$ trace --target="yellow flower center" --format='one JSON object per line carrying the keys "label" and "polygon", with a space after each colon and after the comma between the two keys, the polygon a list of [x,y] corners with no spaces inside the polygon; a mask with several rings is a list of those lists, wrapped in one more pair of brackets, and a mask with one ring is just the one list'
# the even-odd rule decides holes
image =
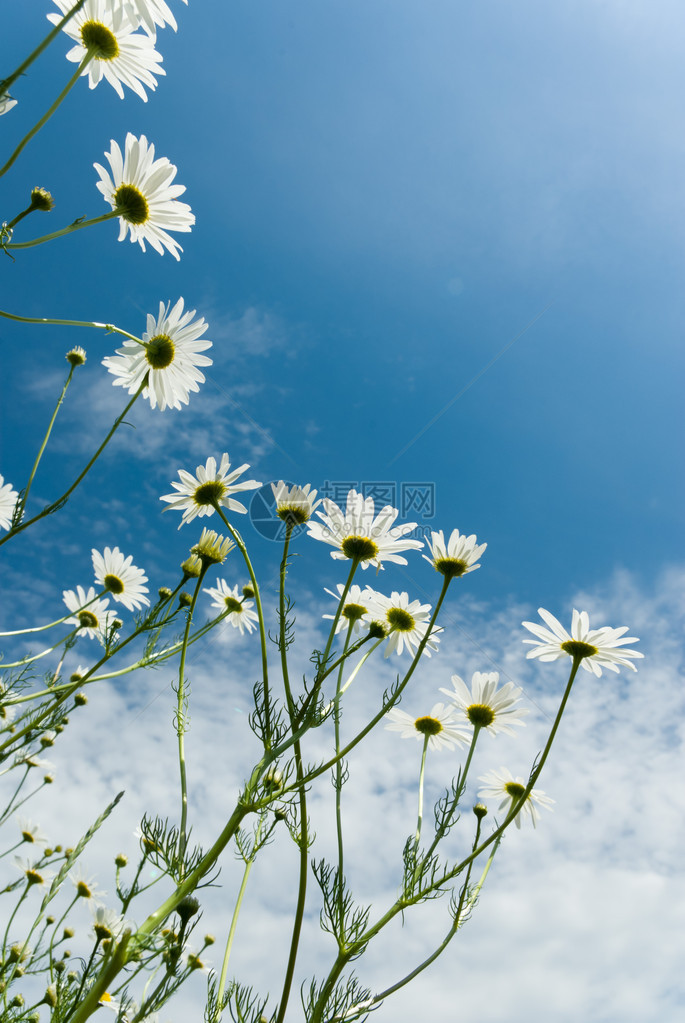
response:
{"label": "yellow flower center", "polygon": [[87,610],[80,610],[77,616],[79,620],[81,627],[86,628],[97,628],[98,624],[98,619],[93,613]]}
{"label": "yellow flower center", "polygon": [[215,501],[218,502],[223,498],[226,493],[226,487],[220,480],[210,480],[198,486],[195,491],[193,497],[196,504],[202,506],[209,505],[213,505]]}
{"label": "yellow flower center", "polygon": [[115,594],[121,594],[124,590],[124,585],[120,578],[113,574],[108,574],[104,576],[104,585],[107,590]]}
{"label": "yellow flower center", "polygon": [[173,341],[168,335],[160,334],[150,339],[146,346],[146,358],[148,362],[153,369],[162,369],[166,368],[174,361],[175,355],[175,346]]}
{"label": "yellow flower center", "polygon": [[116,211],[124,220],[135,225],[144,224],[149,218],[149,207],[145,197],[135,185],[121,184],[114,194],[114,203]]}
{"label": "yellow flower center", "polygon": [[403,632],[411,632],[415,627],[415,620],[409,612],[401,608],[391,608],[387,613],[387,621],[395,630]]}
{"label": "yellow flower center", "polygon": [[467,709],[467,715],[470,721],[474,726],[485,727],[489,726],[494,721],[495,715],[493,711],[488,705],[478,704],[472,704]]}
{"label": "yellow flower center", "polygon": [[341,546],[341,550],[346,557],[364,561],[371,559],[377,556],[379,549],[375,542],[367,536],[351,535],[343,540]]}
{"label": "yellow flower center", "polygon": [[83,45],[87,50],[92,51],[95,59],[104,60],[112,60],[119,56],[119,46],[116,38],[110,29],[100,22],[88,20],[81,27],[81,37]]}
{"label": "yellow flower center", "polygon": [[348,603],[343,607],[342,616],[352,621],[360,620],[367,613],[367,608],[361,605],[352,603]]}
{"label": "yellow flower center", "polygon": [[561,644],[561,648],[571,656],[581,659],[593,656],[598,653],[598,649],[592,645],[581,641],[571,640]]}
{"label": "yellow flower center", "polygon": [[230,596],[225,596],[224,601],[225,605],[229,613],[241,613],[243,609],[242,608],[242,603],[234,597]]}
{"label": "yellow flower center", "polygon": [[447,578],[461,577],[468,569],[468,563],[462,559],[450,558],[439,559],[434,562],[434,566],[437,571]]}
{"label": "yellow flower center", "polygon": [[517,800],[521,798],[525,791],[525,786],[520,783],[512,781],[505,783],[504,789],[507,794],[512,797],[513,800]]}
{"label": "yellow flower center", "polygon": [[440,721],[430,716],[424,716],[415,720],[415,729],[426,736],[433,736],[438,734],[444,729]]}

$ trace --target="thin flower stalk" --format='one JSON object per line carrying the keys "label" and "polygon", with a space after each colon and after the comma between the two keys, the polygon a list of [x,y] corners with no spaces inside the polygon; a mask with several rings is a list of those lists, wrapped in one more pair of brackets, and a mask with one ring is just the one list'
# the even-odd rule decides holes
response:
{"label": "thin flower stalk", "polygon": [[[300,739],[294,743],[294,751],[299,807],[301,838],[299,849],[298,890],[288,959],[279,1006],[279,1013],[277,1023],[283,1023],[292,985],[297,957],[306,902],[309,842],[306,790],[302,780],[304,774]],[[285,582],[287,571],[289,545],[293,530],[296,524],[294,520],[288,520],[286,524],[286,532],[279,576],[279,611],[280,623],[279,644],[287,707],[291,729],[295,732],[296,726],[295,708],[290,686],[287,659]],[[222,967],[222,980],[225,972]]]}
{"label": "thin flower stalk", "polygon": [[219,1023],[220,1017],[220,1012],[219,1008],[225,988],[228,971],[228,967],[240,912],[250,873],[260,847],[260,838],[265,819],[264,812],[260,818],[255,838],[254,847],[252,853],[245,861],[245,866],[232,916],[226,943],[217,989],[217,1003],[216,1010],[211,1023]]}
{"label": "thin flower stalk", "polygon": [[42,41],[15,70],[5,79],[0,84],[0,94],[8,91],[16,80],[20,78],[31,64],[36,60],[49,45],[60,33],[64,27],[69,21],[84,5],[87,0],[77,0],[73,8],[66,13],[61,19],[48,33]]}
{"label": "thin flower stalk", "polygon": [[47,429],[42,443],[38,452],[27,483],[21,496],[17,503],[19,510],[16,521],[20,521],[29,496],[30,491],[40,462],[49,440],[57,415],[62,404],[76,367],[72,364],[69,368],[69,371]]}
{"label": "thin flower stalk", "polygon": [[6,250],[23,249],[37,246],[69,234],[75,231],[110,220],[120,215],[118,210],[114,209],[104,214],[90,219],[78,220],[67,226],[54,232],[23,242],[15,242],[5,243],[1,246]]}
{"label": "thin flower stalk", "polygon": [[178,849],[179,862],[183,860],[187,841],[186,829],[187,825],[187,779],[184,738],[185,730],[185,664],[190,628],[196,604],[204,577],[208,566],[203,565],[197,580],[191,603],[188,609],[180,656],[178,689],[177,694],[176,725],[178,741],[178,752],[181,794],[181,817],[179,830]]}
{"label": "thin flower stalk", "polygon": [[231,525],[217,500],[213,501],[213,506],[223,521],[240,551],[247,568],[251,581],[259,622],[262,665],[262,674],[264,689],[264,696],[266,735],[265,739],[267,746],[270,746],[270,703],[268,673],[268,664],[266,630],[259,587],[246,547],[238,531]]}
{"label": "thin flower stalk", "polygon": [[45,318],[25,317],[10,313],[6,311],[0,310],[0,316],[18,322],[30,323],[44,325],[58,325],[83,327],[87,327],[104,330],[108,333],[116,333],[143,346],[144,342],[139,338],[132,334],[112,324],[102,323],[95,321],[87,321],[53,318]]}
{"label": "thin flower stalk", "polygon": [[21,141],[0,171],[1,178],[12,166],[25,147],[51,117],[63,101],[87,66],[94,59],[95,51],[88,51],[78,65],[76,70],[63,89],[45,113]]}
{"label": "thin flower stalk", "polygon": [[125,418],[144,388],[144,382],[127,404],[116,420],[100,446],[76,479],[63,495],[46,507],[39,513],[33,517],[18,524],[0,539],[0,546],[9,539],[52,512],[56,511],[58,507],[62,505],[85,477],[108,444],[114,434]]}

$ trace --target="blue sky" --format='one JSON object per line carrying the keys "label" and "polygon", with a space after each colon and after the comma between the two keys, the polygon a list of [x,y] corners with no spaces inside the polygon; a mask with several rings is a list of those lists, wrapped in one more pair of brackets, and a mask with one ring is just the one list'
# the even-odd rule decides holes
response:
{"label": "blue sky", "polygon": [[[82,81],[2,182],[2,220],[16,215],[33,184],[51,189],[57,208],[25,220],[21,239],[106,211],[91,165],[128,132],[143,133],[174,163],[197,221],[180,261],[118,241],[111,222],[4,260],[0,307],[20,314],[111,321],[134,333],[143,332],[146,313],[180,296],[208,320],[214,363],[204,387],[181,412],[140,409],[66,509],[21,535],[1,552],[21,623],[41,609],[50,618],[63,588],[90,584],[90,548],[117,544],[148,572],[153,590],[169,581],[196,535],[158,502],[181,466],[190,469],[225,450],[261,481],[283,478],[320,487],[326,481],[423,483],[434,486],[435,516],[421,524],[473,533],[489,544],[482,569],[468,579],[469,600],[511,623],[543,604],[565,621],[580,594],[596,599],[598,616],[651,604],[683,563],[682,388],[683,254],[682,7],[667,0],[646,5],[625,0],[461,4],[440,0],[303,0],[172,2],[180,28],[157,36],[167,74],[145,104],[129,93],[123,103],[104,82],[91,92]],[[114,346],[102,333],[0,323],[4,382],[0,471],[17,488],[28,471],[64,375],[63,353],[76,342],[88,350],[88,363],[76,378],[33,492],[37,507],[76,474],[125,401],[99,362]],[[0,121],[4,151],[40,115],[71,71],[59,39],[13,90],[20,104]],[[13,4],[3,14],[1,66],[11,68],[43,35],[48,4]],[[323,547],[300,538],[299,586],[313,597],[341,578]],[[436,578],[418,557],[386,584],[434,600]],[[268,590],[279,551],[245,522],[244,532]],[[595,1023],[628,1019],[620,1008]],[[636,597],[622,601],[620,579]]]}

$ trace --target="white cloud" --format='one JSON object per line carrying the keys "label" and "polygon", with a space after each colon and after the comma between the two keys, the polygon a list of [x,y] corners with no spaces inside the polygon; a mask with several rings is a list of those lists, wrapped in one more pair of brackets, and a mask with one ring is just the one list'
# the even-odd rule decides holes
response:
{"label": "white cloud", "polygon": [[[545,812],[537,829],[510,830],[497,856],[473,915],[443,957],[379,1011],[375,1018],[407,1023],[428,1016],[514,1023],[543,1018],[554,1023],[655,1023],[674,1018],[685,997],[677,949],[685,920],[685,875],[681,864],[685,799],[680,784],[685,726],[681,648],[685,598],[685,572],[674,567],[648,587],[626,572],[552,610],[563,622],[574,606],[589,610],[592,624],[629,624],[646,657],[637,671],[595,677],[581,671],[540,785],[556,801],[553,813]],[[72,844],[120,788],[127,794],[84,858],[86,865],[111,892],[111,857],[120,850],[134,856],[133,830],[144,810],[178,818],[177,764],[173,723],[172,662],[159,669],[91,688],[88,708],[78,711],[50,756],[57,764],[57,780],[48,795],[26,808],[53,840]],[[463,816],[447,842],[452,857],[468,849],[474,828],[469,809],[482,773],[501,764],[525,775],[541,747],[565,682],[567,663],[541,664],[526,659],[520,620],[534,615],[511,601],[496,608],[468,602],[458,600],[460,630],[448,628],[439,653],[416,675],[402,705],[409,712],[425,713],[455,670],[463,676],[500,665],[535,701],[526,727],[517,738],[485,736],[476,757]],[[191,728],[186,738],[193,839],[206,844],[227,818],[259,746],[247,727],[252,685],[259,676],[259,643],[226,627],[206,648],[192,646],[189,661]],[[347,872],[356,899],[374,904],[373,916],[390,906],[398,886],[403,840],[414,827],[420,746],[381,729],[350,756],[351,777],[343,801]],[[282,830],[255,865],[239,925],[232,965],[243,980],[278,997],[296,894],[297,851]],[[447,901],[443,898],[399,919],[355,966],[362,980],[376,991],[394,982],[432,950],[449,927]],[[350,690],[343,720],[344,735],[352,735],[378,704],[404,660],[392,658],[363,673]],[[198,933],[213,932],[218,937],[210,958],[219,965],[241,865],[226,854],[220,886],[200,893],[205,915]],[[334,941],[319,931],[317,884],[310,878],[310,906],[305,921],[298,985],[315,970],[319,978],[335,957]],[[326,774],[313,784],[308,807],[317,836],[311,856],[335,856],[331,782]],[[318,616],[303,609],[313,605],[311,593],[297,593],[298,628],[290,675],[294,685],[308,668],[308,650],[321,643]],[[433,802],[456,769],[456,758],[437,754],[428,761],[425,826],[430,827]],[[199,1018],[200,984],[182,993],[164,1018]],[[312,763],[330,753],[330,729],[325,727],[308,737],[304,756]],[[295,990],[288,1019],[302,1018]],[[67,791],[77,794],[66,807],[54,797]],[[288,581],[298,590],[296,565]],[[275,657],[271,683],[279,689]]]}

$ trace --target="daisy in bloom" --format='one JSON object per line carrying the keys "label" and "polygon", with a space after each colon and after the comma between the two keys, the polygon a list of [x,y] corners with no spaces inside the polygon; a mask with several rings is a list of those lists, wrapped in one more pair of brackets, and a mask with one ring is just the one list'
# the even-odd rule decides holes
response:
{"label": "daisy in bloom", "polygon": [[15,865],[20,872],[24,874],[29,886],[37,885],[42,886],[51,881],[54,876],[55,872],[40,866],[40,857],[31,859],[15,856],[14,861]]}
{"label": "daisy in bloom", "polygon": [[428,544],[432,556],[422,555],[438,572],[448,578],[459,577],[480,567],[476,562],[487,547],[486,543],[477,546],[477,535],[465,536],[460,534],[458,529],[454,529],[451,534],[446,544],[442,530],[431,533],[431,540]]}
{"label": "daisy in bloom", "polygon": [[455,708],[466,717],[471,725],[487,729],[492,735],[500,732],[515,735],[512,725],[522,726],[524,722],[520,719],[528,713],[526,709],[514,707],[522,690],[511,683],[507,683],[498,690],[499,672],[474,672],[470,690],[462,679],[456,674],[451,676],[453,690],[441,688],[441,692],[449,696]]}
{"label": "daisy in bloom", "polygon": [[126,922],[124,918],[120,916],[113,910],[100,905],[90,902],[90,906],[93,917],[93,930],[100,941],[112,939],[118,937],[125,928]]}
{"label": "daisy in bloom", "polygon": [[18,496],[18,492],[15,491],[10,484],[4,484],[4,478],[0,473],[0,527],[9,530],[11,526],[12,519]]}
{"label": "daisy in bloom", "polygon": [[348,493],[345,514],[331,499],[323,498],[325,513],[316,511],[321,523],[310,522],[307,527],[310,536],[329,544],[336,548],[330,555],[335,559],[356,559],[364,570],[371,564],[379,569],[384,567],[383,560],[407,565],[406,559],[399,552],[411,549],[420,549],[424,544],[420,541],[403,538],[418,525],[414,523],[393,526],[399,511],[387,505],[374,518],[374,502],[372,497],[365,498],[353,489]]}
{"label": "daisy in bloom", "polygon": [[[85,5],[63,26],[63,31],[77,43],[66,55],[68,60],[79,64],[89,54],[91,59],[81,74],[89,76],[89,86],[92,90],[104,78],[110,83],[120,97],[124,99],[123,84],[133,90],[143,101],[147,101],[145,86],[154,91],[157,81],[153,74],[165,75],[161,65],[162,57],[154,48],[153,41],[147,33],[134,34],[139,25],[137,19],[131,19],[125,5],[107,0],[86,0]],[[62,14],[47,14],[48,20],[57,25],[74,4],[73,0],[53,0]]]}
{"label": "daisy in bloom", "polygon": [[138,241],[144,252],[146,240],[161,255],[165,248],[178,260],[181,247],[166,231],[189,232],[196,220],[187,204],[179,202],[177,197],[185,192],[185,186],[171,184],[178,169],[166,158],[154,159],[155,149],[143,134],[137,139],[130,131],[126,137],[124,156],[115,140],[111,140],[111,152],[105,154],[110,166],[111,174],[99,164],[93,164],[101,177],[96,186],[120,217],[119,241],[123,241],[129,230],[132,243]]}
{"label": "daisy in bloom", "polygon": [[63,600],[69,610],[75,612],[74,616],[66,619],[65,623],[80,626],[80,633],[90,638],[103,638],[110,628],[114,619],[114,614],[113,610],[108,610],[109,598],[98,599],[94,588],[90,586],[87,592],[79,585],[75,590],[63,591]]}
{"label": "daisy in bloom", "polygon": [[439,703],[434,705],[429,715],[414,719],[412,716],[398,708],[392,708],[385,716],[391,722],[385,726],[389,730],[398,731],[403,738],[414,738],[428,742],[429,749],[438,750],[445,748],[453,748],[459,745],[465,746],[470,742],[471,734],[454,718],[452,710]]}
{"label": "daisy in bloom", "polygon": [[284,481],[280,481],[271,485],[276,503],[277,516],[288,524],[301,525],[308,521],[316,507],[321,503],[321,499],[316,500],[317,490],[310,492],[311,484],[306,484],[303,488],[298,486],[288,487]]}
{"label": "daisy in bloom", "polygon": [[[418,646],[425,636],[429,625],[431,606],[427,604],[423,605],[417,600],[410,601],[406,592],[392,591],[391,598],[368,588],[366,595],[369,605],[369,615],[371,619],[380,621],[388,633],[388,640],[384,656],[389,657],[391,653],[402,654],[405,647],[411,656],[415,655]],[[431,657],[431,651],[437,651],[439,640],[438,634],[442,629],[434,628],[429,639],[424,648],[425,655]]]}
{"label": "daisy in bloom", "polygon": [[[353,584],[348,591],[345,604],[342,610],[336,626],[335,634],[348,629],[349,625],[353,622],[353,632],[360,633],[369,613],[368,603],[366,598],[370,591],[366,588],[362,589],[359,585]],[[344,584],[340,583],[336,587],[337,593],[325,588],[325,592],[329,594],[339,602],[345,589]],[[324,619],[333,620],[336,615],[330,614],[323,614]]]}
{"label": "daisy in bloom", "polygon": [[106,892],[98,888],[96,881],[85,874],[82,865],[78,864],[74,871],[69,873],[69,877],[75,887],[77,895],[82,898],[95,901],[100,897],[105,896]]}
{"label": "daisy in bloom", "polygon": [[48,844],[47,836],[42,833],[41,829],[30,820],[22,817],[17,817],[17,823],[19,827],[23,842],[28,843],[34,843],[38,845],[44,846]]}
{"label": "daisy in bloom", "polygon": [[216,587],[204,589],[206,593],[213,598],[212,606],[227,614],[228,621],[244,635],[245,630],[249,633],[254,630],[258,622],[258,614],[252,610],[253,602],[245,599],[239,594],[237,585],[231,588],[225,581],[220,579]]}
{"label": "daisy in bloom", "polygon": [[157,319],[151,314],[147,314],[147,330],[143,335],[143,346],[134,340],[126,340],[116,354],[103,359],[103,364],[116,378],[113,384],[126,387],[129,394],[134,394],[145,380],[146,385],[142,393],[150,402],[152,408],[158,407],[162,411],[168,407],[180,409],[182,404],[188,404],[190,391],[197,392],[206,378],[198,367],[212,365],[212,359],[199,353],[211,348],[213,342],[200,338],[208,326],[202,317],[194,322],[195,310],[183,311],[185,301],[181,297],[171,310],[161,302]]}
{"label": "daisy in bloom", "polygon": [[259,488],[262,484],[253,480],[236,483],[237,478],[250,466],[246,463],[229,473],[230,463],[228,453],[223,453],[218,470],[214,456],[209,458],[204,466],[198,465],[195,477],[184,469],[178,472],[181,482],[171,482],[177,493],[161,496],[160,500],[170,503],[170,509],[183,511],[181,526],[198,516],[211,515],[214,511],[214,502],[221,506],[240,513],[246,513],[248,509],[230,495],[248,490]]}
{"label": "daisy in bloom", "polygon": [[132,564],[132,556],[125,557],[118,547],[112,548],[106,547],[103,554],[92,548],[92,560],[96,581],[111,594],[116,601],[122,603],[127,609],[132,611],[150,603],[149,599],[145,596],[149,591],[143,584],[149,580],[143,571]]}
{"label": "daisy in bloom", "polygon": [[[130,17],[135,20],[137,24],[142,25],[149,34],[154,36],[156,32],[155,26],[163,27],[169,24],[176,32],[177,24],[171,11],[164,0],[123,0]],[[182,1],[187,4],[187,0]]]}
{"label": "daisy in bloom", "polygon": [[[506,810],[507,815],[526,790],[526,784],[522,777],[515,778],[506,768],[502,767],[499,771],[494,770],[478,779],[486,784],[479,791],[479,799],[490,797],[496,798],[503,796],[498,810]],[[528,795],[523,805],[517,814],[515,820],[516,826],[520,829],[522,815],[528,816],[535,828],[539,815],[537,807],[550,809],[554,801],[541,790],[533,789]]]}
{"label": "daisy in bloom", "polygon": [[5,93],[0,94],[0,115],[4,114],[14,107],[18,102],[10,96],[6,91]]}
{"label": "daisy in bloom", "polygon": [[607,626],[590,631],[588,614],[574,609],[570,635],[552,614],[540,607],[537,611],[549,628],[534,623],[526,622],[521,623],[538,639],[522,641],[534,647],[526,653],[528,658],[536,657],[543,661],[554,661],[566,655],[583,658],[580,662],[582,667],[600,677],[604,668],[618,673],[620,665],[637,670],[631,659],[644,657],[643,653],[630,649],[619,649],[625,644],[639,642],[637,638],[624,636],[629,627],[612,628]]}

